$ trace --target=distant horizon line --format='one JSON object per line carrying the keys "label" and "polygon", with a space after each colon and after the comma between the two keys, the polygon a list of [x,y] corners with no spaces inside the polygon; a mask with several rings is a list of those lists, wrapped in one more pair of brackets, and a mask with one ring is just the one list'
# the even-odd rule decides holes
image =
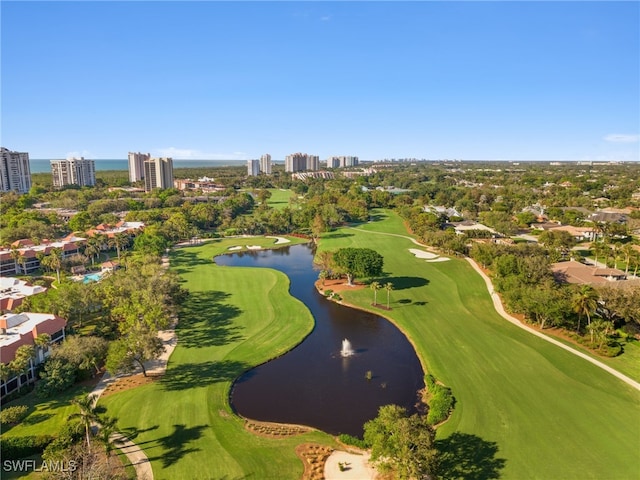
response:
{"label": "distant horizon line", "polygon": [[[640,159],[630,160],[615,160],[611,159],[607,160],[573,159],[531,159],[519,160],[515,159],[511,160],[497,159],[449,159],[447,158],[439,159],[413,158],[403,157],[398,158],[388,158],[371,160],[363,159],[359,159],[359,162],[369,162],[373,163],[388,162],[400,163],[417,162],[491,162],[508,163],[531,162],[555,162],[572,163],[576,162],[589,163],[627,163],[640,162]],[[174,161],[187,162],[233,162],[242,163],[253,160],[260,160],[258,159],[190,159],[169,157]],[[82,157],[86,160],[103,161],[128,161],[128,158],[90,158]],[[31,158],[28,160],[41,161],[66,160],[65,159],[43,158]],[[286,159],[272,159],[271,162],[280,162],[284,163]],[[320,160],[320,162],[326,163],[326,160]]]}

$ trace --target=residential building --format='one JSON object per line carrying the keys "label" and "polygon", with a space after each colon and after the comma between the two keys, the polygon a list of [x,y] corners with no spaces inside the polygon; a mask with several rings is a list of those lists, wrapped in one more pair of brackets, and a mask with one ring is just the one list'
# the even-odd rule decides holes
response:
{"label": "residential building", "polygon": [[260,161],[258,160],[248,160],[247,163],[247,175],[250,176],[258,176],[260,172]]}
{"label": "residential building", "polygon": [[303,154],[298,152],[285,157],[285,172],[298,172],[303,171],[307,169],[307,154]]}
{"label": "residential building", "polygon": [[[44,239],[40,245],[37,245],[32,241],[28,239],[18,240],[12,243],[10,249],[4,248],[0,249],[0,276],[5,276],[17,274],[30,274],[40,268],[40,261],[38,257],[41,255],[49,255],[54,248],[62,250],[62,258],[64,259],[80,253],[80,247],[85,243],[86,239],[71,234],[64,238],[56,241]],[[14,250],[18,254],[14,259]]]}
{"label": "residential building", "polygon": [[96,182],[95,173],[95,164],[94,160],[87,160],[82,157],[80,159],[74,158],[63,160],[51,160],[51,168],[54,188],[61,188],[68,185],[90,186],[94,186]]}
{"label": "residential building", "polygon": [[359,162],[358,157],[352,156],[332,156],[327,159],[327,168],[340,168],[353,167],[358,166]]}
{"label": "residential building", "polygon": [[155,189],[165,189],[173,187],[173,165],[172,158],[168,157],[163,157],[159,158],[151,158],[144,161],[144,175],[145,191],[149,192]]}
{"label": "residential building", "polygon": [[31,179],[29,159],[29,154],[24,152],[15,152],[0,146],[0,191],[15,191],[21,193],[27,193],[31,187]]}
{"label": "residential building", "polygon": [[260,172],[264,174],[269,175],[272,173],[272,169],[271,156],[270,154],[265,154],[261,156],[260,161]]}
{"label": "residential building", "polygon": [[0,316],[0,363],[7,364],[14,360],[18,348],[24,345],[35,345],[35,340],[39,335],[46,334],[50,336],[49,345],[43,347],[36,347],[36,357],[31,360],[27,371],[21,374],[0,382],[0,396],[4,397],[18,389],[24,384],[34,380],[36,366],[44,361],[50,355],[50,345],[63,341],[65,337],[66,320],[53,314],[24,312],[19,314],[10,313]]}
{"label": "residential building", "polygon": [[144,167],[144,162],[150,159],[152,155],[148,154],[128,152],[128,159],[129,181],[133,183],[143,180],[145,172]]}
{"label": "residential building", "polygon": [[209,178],[205,176],[200,178],[196,180],[188,179],[178,179],[174,180],[174,187],[180,190],[200,190],[204,193],[218,192],[226,190],[226,187],[224,185],[215,183],[213,178]]}
{"label": "residential building", "polygon": [[143,222],[132,222],[120,221],[114,225],[100,224],[86,232],[87,236],[92,237],[98,234],[104,235],[109,238],[113,238],[117,233],[126,233],[132,236],[139,234],[144,229],[145,225]]}
{"label": "residential building", "polygon": [[2,312],[11,311],[20,306],[26,297],[40,293],[44,293],[47,289],[45,287],[37,285],[29,285],[26,281],[11,277],[0,277],[0,309]]}
{"label": "residential building", "polygon": [[316,171],[319,170],[319,156],[315,155],[307,155],[306,170]]}
{"label": "residential building", "polygon": [[627,274],[620,270],[613,268],[602,268],[595,266],[588,265],[575,261],[567,261],[552,264],[550,266],[556,281],[561,283],[584,284],[595,286],[609,285],[614,286],[621,286],[638,285],[638,280],[627,280]]}

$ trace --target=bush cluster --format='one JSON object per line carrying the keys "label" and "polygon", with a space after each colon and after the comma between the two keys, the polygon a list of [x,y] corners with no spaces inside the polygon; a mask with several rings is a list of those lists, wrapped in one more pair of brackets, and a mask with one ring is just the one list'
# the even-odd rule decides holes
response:
{"label": "bush cluster", "polygon": [[26,415],[28,407],[24,405],[17,405],[15,406],[7,407],[3,408],[0,414],[0,423],[3,425],[10,425],[19,423]]}
{"label": "bush cluster", "polygon": [[427,422],[432,425],[435,425],[447,419],[454,405],[454,398],[450,388],[444,386],[437,383],[435,379],[432,375],[425,375],[425,383],[427,387],[429,410],[427,416]]}
{"label": "bush cluster", "polygon": [[3,459],[15,460],[27,457],[36,454],[42,453],[47,446],[54,440],[54,437],[49,435],[39,435],[37,436],[28,436],[6,437],[2,437],[0,443],[0,452]]}
{"label": "bush cluster", "polygon": [[361,439],[351,435],[347,434],[341,434],[337,437],[341,442],[347,445],[351,445],[362,449],[366,449],[370,447],[368,443]]}

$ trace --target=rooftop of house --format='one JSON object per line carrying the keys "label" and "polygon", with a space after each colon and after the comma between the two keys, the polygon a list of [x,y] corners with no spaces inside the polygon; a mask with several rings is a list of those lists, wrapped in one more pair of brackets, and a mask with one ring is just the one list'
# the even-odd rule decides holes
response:
{"label": "rooftop of house", "polygon": [[600,285],[611,283],[617,283],[627,281],[625,272],[612,268],[601,268],[584,264],[576,261],[568,261],[555,263],[551,265],[551,269],[557,281],[565,283],[579,284]]}
{"label": "rooftop of house", "polygon": [[2,329],[0,336],[0,363],[9,363],[15,356],[16,350],[23,345],[32,345],[37,336],[45,333],[51,335],[56,333],[63,329],[66,325],[66,320],[53,314],[24,312],[19,314],[10,313],[0,316],[0,329]]}

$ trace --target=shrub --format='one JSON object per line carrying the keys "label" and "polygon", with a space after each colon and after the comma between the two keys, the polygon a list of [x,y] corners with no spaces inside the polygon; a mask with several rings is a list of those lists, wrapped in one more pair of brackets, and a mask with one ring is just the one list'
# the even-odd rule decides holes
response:
{"label": "shrub", "polygon": [[328,289],[324,291],[324,295],[328,297],[329,297],[333,294],[333,290],[329,289]]}
{"label": "shrub", "polygon": [[366,449],[370,446],[364,440],[348,434],[341,434],[337,437],[341,442],[347,445],[351,445],[362,449]]}
{"label": "shrub", "polygon": [[1,438],[0,445],[0,451],[3,459],[21,459],[36,454],[42,453],[47,446],[54,440],[54,437],[47,435],[39,435],[37,436],[25,436]]}
{"label": "shrub", "polygon": [[26,415],[28,407],[24,405],[17,405],[15,406],[7,407],[3,408],[0,414],[0,423],[4,425],[10,425],[19,423]]}
{"label": "shrub", "polygon": [[337,301],[341,301],[342,299],[342,297],[341,296],[337,294],[333,294],[333,297],[332,298]]}
{"label": "shrub", "polygon": [[444,386],[437,383],[436,379],[431,375],[425,375],[425,383],[427,387],[427,402],[429,406],[429,410],[427,416],[427,422],[432,425],[437,424],[447,419],[453,407],[455,401],[450,388]]}

